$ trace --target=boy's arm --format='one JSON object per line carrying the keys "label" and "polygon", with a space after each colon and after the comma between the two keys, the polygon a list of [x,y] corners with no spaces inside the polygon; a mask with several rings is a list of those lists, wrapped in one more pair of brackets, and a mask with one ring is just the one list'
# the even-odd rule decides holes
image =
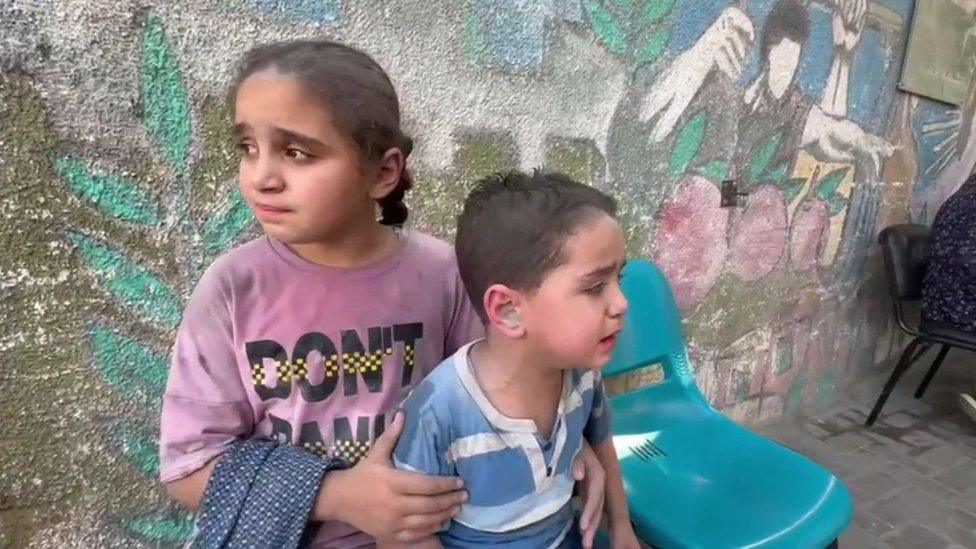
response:
{"label": "boy's arm", "polygon": [[584,436],[590,444],[605,472],[605,501],[610,515],[612,546],[616,549],[627,549],[639,547],[639,543],[633,531],[620,467],[611,433],[611,408],[600,376],[596,375],[593,390],[593,405],[590,416],[584,429]]}
{"label": "boy's arm", "polygon": [[605,472],[606,496],[606,503],[609,513],[611,528],[615,529],[620,525],[625,525],[630,529],[630,516],[619,463],[613,442],[612,437],[608,437],[593,448]]}

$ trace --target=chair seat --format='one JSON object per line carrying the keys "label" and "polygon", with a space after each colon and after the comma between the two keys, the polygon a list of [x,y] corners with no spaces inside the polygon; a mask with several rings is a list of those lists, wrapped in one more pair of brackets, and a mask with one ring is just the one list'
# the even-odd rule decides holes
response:
{"label": "chair seat", "polygon": [[976,332],[965,330],[948,323],[936,321],[927,320],[923,318],[920,325],[920,329],[923,333],[930,334],[953,340],[960,342],[964,346],[968,346],[971,348],[976,348]]}
{"label": "chair seat", "polygon": [[617,396],[614,403],[614,442],[619,455],[632,515],[640,538],[661,547],[731,548],[736,547],[825,547],[837,538],[847,525],[853,508],[852,501],[844,485],[825,469],[807,458],[747,430],[700,402],[667,398],[651,402],[639,395]]}

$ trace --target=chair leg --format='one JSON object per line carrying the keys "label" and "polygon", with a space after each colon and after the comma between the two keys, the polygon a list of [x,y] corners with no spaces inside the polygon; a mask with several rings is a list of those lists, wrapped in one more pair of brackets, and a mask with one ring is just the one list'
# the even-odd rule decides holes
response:
{"label": "chair leg", "polygon": [[943,345],[935,360],[926,374],[918,388],[915,394],[915,398],[921,398],[924,394],[931,381],[936,373],[951,347],[947,345]]}
{"label": "chair leg", "polygon": [[885,384],[866,422],[867,427],[873,425],[895,385],[917,356],[912,354],[922,341],[918,338],[914,338],[908,345],[903,352],[891,375]]}

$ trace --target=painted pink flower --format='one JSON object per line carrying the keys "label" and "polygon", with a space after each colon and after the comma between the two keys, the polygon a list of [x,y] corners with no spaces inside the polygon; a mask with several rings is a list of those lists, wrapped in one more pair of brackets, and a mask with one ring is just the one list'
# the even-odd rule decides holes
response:
{"label": "painted pink flower", "polygon": [[814,199],[800,205],[795,214],[792,225],[790,239],[790,256],[795,269],[799,271],[805,271],[815,267],[821,258],[826,247],[829,218],[827,207],[823,201]]}
{"label": "painted pink flower", "polygon": [[770,273],[779,262],[786,244],[787,234],[787,210],[780,191],[771,185],[763,185],[752,191],[747,198],[745,208],[733,214],[732,231],[730,239],[730,265],[734,273],[740,278],[746,281],[756,281]]}
{"label": "painted pink flower", "polygon": [[726,237],[729,216],[728,211],[720,208],[720,191],[710,180],[697,176],[690,176],[679,183],[673,201],[660,211],[658,229],[652,245],[653,260],[662,270],[667,277],[682,311],[688,311],[702,300],[712,288],[721,270],[727,248]]}

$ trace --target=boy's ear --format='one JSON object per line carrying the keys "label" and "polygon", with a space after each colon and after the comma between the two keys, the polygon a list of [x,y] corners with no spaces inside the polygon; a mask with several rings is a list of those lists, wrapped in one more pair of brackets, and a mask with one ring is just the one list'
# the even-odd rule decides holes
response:
{"label": "boy's ear", "polygon": [[504,336],[515,339],[523,337],[525,333],[525,328],[522,322],[521,313],[521,308],[524,302],[524,298],[519,292],[501,284],[494,284],[485,291],[483,302],[487,318],[488,324]]}
{"label": "boy's ear", "polygon": [[375,179],[369,191],[369,196],[375,200],[379,200],[386,196],[395,189],[400,179],[405,166],[405,158],[402,152],[397,148],[392,148],[386,152],[376,165]]}

